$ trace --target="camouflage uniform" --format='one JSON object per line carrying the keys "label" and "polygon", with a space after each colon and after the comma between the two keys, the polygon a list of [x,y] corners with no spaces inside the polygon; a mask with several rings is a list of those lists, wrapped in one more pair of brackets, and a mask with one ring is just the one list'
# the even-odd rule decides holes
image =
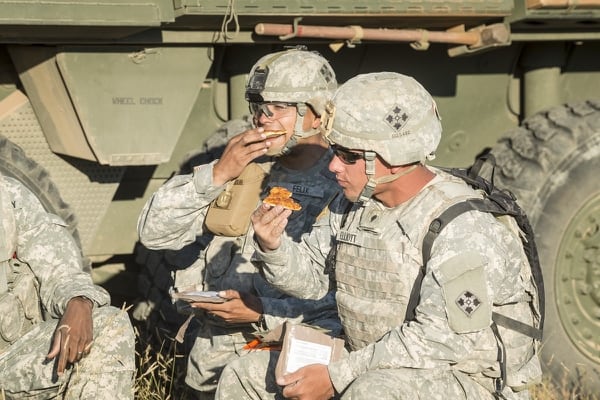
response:
{"label": "camouflage uniform", "polygon": [[[266,325],[270,330],[287,319],[309,322],[339,331],[334,298],[330,295],[314,301],[290,298],[273,289],[257,272],[250,259],[254,250],[251,229],[245,236],[237,237],[215,236],[195,264],[176,277],[176,285],[190,286],[194,279],[201,280],[204,290],[219,290],[232,289],[257,295],[262,302]],[[143,244],[151,249],[181,248],[205,233],[202,224],[209,204],[224,188],[211,186],[213,163],[196,168],[193,174],[174,177],[157,191],[142,212],[140,237]],[[226,363],[243,353],[242,348],[260,328],[254,324],[232,326],[201,313],[197,319],[200,327],[190,354],[186,383],[200,391],[209,391],[215,388],[220,370]],[[310,230],[315,225],[327,224],[328,213],[322,213],[339,190],[334,178],[326,169],[331,157],[330,152],[308,171],[291,171],[276,163],[271,168],[266,187],[283,186],[294,193],[294,199],[302,205],[302,210],[294,212],[286,230],[291,239],[298,241],[302,233]]]}
{"label": "camouflage uniform", "polygon": [[[133,375],[135,368],[133,331],[126,313],[108,305],[110,300],[108,293],[100,287],[93,285],[90,275],[82,270],[81,255],[74,241],[65,228],[64,222],[56,215],[48,214],[34,195],[14,179],[0,176],[0,214],[2,221],[0,228],[3,240],[0,244],[2,259],[0,266],[0,308],[2,319],[0,323],[0,389],[6,398],[46,399],[51,398],[80,399],[133,399]],[[84,296],[94,302],[93,317],[94,342],[89,354],[57,378],[54,361],[45,361],[55,330],[70,298]]]}
{"label": "camouflage uniform", "polygon": [[[199,283],[203,290],[222,290],[231,289],[256,295],[262,302],[265,327],[260,327],[255,324],[232,325],[196,309],[196,322],[199,326],[189,356],[186,384],[201,392],[214,392],[222,367],[248,351],[242,349],[257,331],[274,328],[286,320],[309,323],[339,334],[341,328],[333,294],[325,291],[319,297],[312,300],[292,298],[276,290],[259,275],[250,258],[254,251],[253,232],[251,226],[246,234],[238,237],[230,237],[214,235],[193,265],[175,273],[175,287],[189,287]],[[193,173],[173,177],[156,192],[143,209],[138,222],[138,230],[141,242],[150,249],[179,249],[198,240],[204,240],[210,233],[203,224],[210,204],[226,187],[213,185],[213,162],[195,167]],[[276,158],[259,161],[263,169],[269,172],[261,198],[265,197],[270,187],[279,186],[287,188],[302,207],[301,211],[294,211],[284,232],[293,241],[298,242],[302,234],[323,225],[328,225],[328,206],[340,191],[334,176],[327,169],[332,156],[331,150],[327,152],[315,165],[306,170],[290,170],[278,163]],[[258,67],[273,56],[280,62],[279,67],[289,71],[291,62],[299,63],[294,50],[264,57],[257,63]],[[298,101],[307,94],[299,93],[280,92],[276,93],[287,101]],[[271,63],[271,78],[281,77]],[[307,90],[301,79],[309,79],[302,75],[295,84],[301,84]],[[324,285],[328,284],[328,276],[321,274]],[[304,74],[315,69],[310,66],[302,70]],[[275,86],[284,85],[283,79],[275,82]],[[300,60],[307,56],[301,53]],[[320,55],[317,61],[323,63]],[[301,133],[297,139],[302,139]]]}
{"label": "camouflage uniform", "polygon": [[[536,314],[531,305],[537,293],[532,280],[530,268],[513,219],[505,225],[489,214],[472,211],[464,213],[451,221],[435,240],[422,283],[415,320],[403,323],[413,282],[422,264],[422,242],[430,223],[453,203],[481,196],[461,180],[431,167],[436,176],[417,195],[391,209],[369,197],[348,211],[342,199],[332,207],[331,226],[311,231],[299,246],[285,239],[277,250],[267,253],[257,251],[255,258],[260,259],[267,279],[280,289],[298,296],[316,297],[324,290],[319,276],[323,262],[317,264],[304,254],[328,254],[325,238],[335,235],[337,240],[335,270],[338,307],[350,352],[347,357],[328,366],[329,375],[336,391],[344,399],[392,398],[473,399],[494,398],[494,386],[500,374],[497,339],[492,328],[492,311],[511,317],[529,325],[535,325]],[[280,398],[279,390],[273,381],[272,360],[269,365],[263,354],[248,356],[228,365],[223,372],[216,399]],[[529,398],[527,387],[541,378],[536,342],[530,337],[499,327],[500,336],[506,348],[507,384],[502,394],[508,399]],[[399,88],[385,82],[396,93],[412,94],[411,86]],[[367,149],[358,139],[356,143],[341,143],[345,148]],[[386,90],[373,90],[381,98],[386,98]],[[424,144],[419,158],[430,152],[422,150],[433,145]],[[392,103],[389,110],[403,108]],[[390,145],[387,154],[391,157],[394,149]]]}

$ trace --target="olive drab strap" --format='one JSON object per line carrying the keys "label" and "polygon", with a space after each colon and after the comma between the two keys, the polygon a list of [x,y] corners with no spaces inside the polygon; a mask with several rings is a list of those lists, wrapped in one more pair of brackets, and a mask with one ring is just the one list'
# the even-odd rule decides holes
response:
{"label": "olive drab strap", "polygon": [[506,348],[503,341],[498,329],[496,322],[492,322],[491,327],[496,339],[498,347],[498,352],[497,359],[499,363],[500,369],[500,377],[494,379],[494,398],[502,400],[506,400],[506,397],[502,393],[506,385],[507,378],[506,359]]}

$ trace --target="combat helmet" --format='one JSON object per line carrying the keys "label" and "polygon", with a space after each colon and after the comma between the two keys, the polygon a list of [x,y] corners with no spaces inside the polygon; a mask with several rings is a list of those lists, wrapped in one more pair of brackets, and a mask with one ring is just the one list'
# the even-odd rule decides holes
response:
{"label": "combat helmet", "polygon": [[296,144],[297,140],[321,133],[321,129],[311,129],[305,132],[302,128],[303,118],[309,106],[318,117],[324,113],[326,104],[331,98],[337,87],[337,83],[335,73],[327,60],[317,52],[307,50],[301,47],[291,49],[266,55],[259,59],[251,69],[246,85],[245,96],[251,107],[257,105],[272,102],[280,102],[296,105],[298,117],[295,124],[294,133],[284,148],[284,153]]}
{"label": "combat helmet", "polygon": [[425,88],[412,77],[392,72],[379,72],[359,75],[349,80],[340,87],[329,104],[326,119],[327,130],[326,134],[329,142],[344,148],[363,151],[369,180],[361,196],[362,201],[370,197],[376,184],[393,180],[400,176],[392,175],[374,179],[375,166],[374,161],[377,155],[391,166],[400,166],[424,162],[433,159],[441,137],[442,126],[435,102]]}

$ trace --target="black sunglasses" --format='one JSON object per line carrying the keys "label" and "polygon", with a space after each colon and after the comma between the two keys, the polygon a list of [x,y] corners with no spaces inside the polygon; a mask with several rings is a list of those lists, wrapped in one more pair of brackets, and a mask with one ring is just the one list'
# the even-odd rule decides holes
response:
{"label": "black sunglasses", "polygon": [[360,159],[364,159],[365,157],[363,152],[356,152],[340,146],[338,145],[332,144],[331,147],[335,155],[344,163],[350,165],[354,164]]}

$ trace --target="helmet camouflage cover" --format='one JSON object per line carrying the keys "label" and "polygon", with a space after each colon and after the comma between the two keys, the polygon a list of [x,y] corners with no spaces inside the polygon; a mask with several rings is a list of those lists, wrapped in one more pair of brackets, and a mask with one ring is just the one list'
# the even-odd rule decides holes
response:
{"label": "helmet camouflage cover", "polygon": [[337,86],[336,76],[328,61],[318,53],[296,48],[266,55],[257,61],[250,72],[246,87],[246,100],[250,102],[272,102],[305,103],[311,106],[319,116],[323,113],[326,102],[330,100]]}
{"label": "helmet camouflage cover", "polygon": [[442,129],[435,102],[429,93],[412,77],[390,72],[382,72],[359,75],[349,80],[338,89],[332,101],[336,108],[331,130],[328,134],[328,141],[347,148],[375,152],[390,165],[399,166],[434,158],[434,153],[440,141]]}

